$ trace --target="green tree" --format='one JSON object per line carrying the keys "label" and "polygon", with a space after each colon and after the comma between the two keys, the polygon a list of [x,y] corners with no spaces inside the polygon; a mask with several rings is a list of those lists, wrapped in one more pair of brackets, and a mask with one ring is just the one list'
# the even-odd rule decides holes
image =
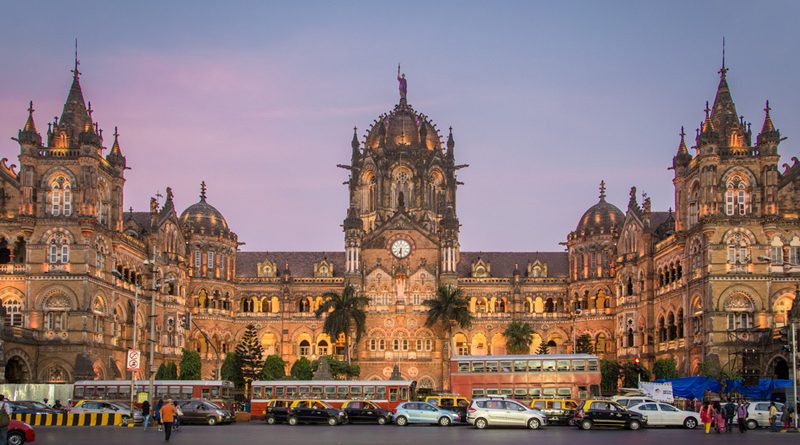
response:
{"label": "green tree", "polygon": [[446,364],[452,355],[452,331],[453,327],[458,326],[465,329],[470,327],[472,323],[472,316],[469,311],[467,299],[463,297],[461,289],[455,287],[451,285],[444,285],[439,287],[435,298],[426,300],[423,303],[428,307],[425,326],[431,328],[438,324],[442,325],[446,339],[443,344],[446,346]]}
{"label": "green tree", "polygon": [[156,373],[155,378],[155,380],[166,380],[165,374],[166,372],[166,363],[162,362],[159,366]]}
{"label": "green tree", "polygon": [[595,351],[592,345],[592,338],[590,334],[584,334],[577,337],[576,342],[576,348],[575,353],[581,353],[591,354]]}
{"label": "green tree", "polygon": [[287,376],[285,372],[286,367],[286,363],[279,355],[269,355],[265,360],[260,377],[263,380],[278,380],[283,379]]}
{"label": "green tree", "polygon": [[164,378],[166,380],[177,380],[178,378],[178,374],[177,365],[173,362],[169,362],[166,364],[166,368]]}
{"label": "green tree", "polygon": [[300,357],[291,367],[290,374],[293,379],[300,380],[311,380],[313,376],[312,364],[308,359],[304,357]]}
{"label": "green tree", "polygon": [[611,360],[600,360],[601,376],[601,391],[603,395],[611,395],[616,393],[618,388],[621,367],[618,362]]}
{"label": "green tree", "polygon": [[651,377],[650,372],[640,364],[637,364],[633,362],[625,362],[622,366],[621,370],[622,384],[624,388],[638,388],[638,383],[641,381],[649,381]]}
{"label": "green tree", "polygon": [[539,346],[536,352],[536,354],[542,355],[546,355],[550,353],[548,344],[546,342],[542,341]]}
{"label": "green tree", "polygon": [[233,382],[236,388],[244,388],[244,377],[242,373],[242,364],[236,352],[228,352],[221,367],[220,373],[223,380],[227,380]]}
{"label": "green tree", "polygon": [[182,348],[182,357],[180,363],[180,371],[179,380],[201,380],[201,369],[202,365],[200,356],[198,352]]}
{"label": "green tree", "polygon": [[516,321],[512,321],[505,330],[503,334],[506,340],[506,349],[511,354],[529,354],[530,346],[533,340],[533,330],[530,324],[526,322]]}
{"label": "green tree", "polygon": [[256,327],[252,324],[248,324],[242,338],[236,348],[235,352],[239,362],[243,381],[244,388],[247,389],[249,384],[260,374],[263,361],[263,348],[258,338]]}
{"label": "green tree", "polygon": [[329,335],[331,339],[336,339],[340,334],[344,335],[346,362],[351,363],[350,350],[351,331],[357,344],[366,331],[366,316],[365,307],[370,300],[366,297],[357,295],[355,287],[348,283],[341,294],[333,292],[327,292],[323,294],[324,303],[314,313],[319,320],[326,313],[322,331]]}
{"label": "green tree", "polygon": [[677,378],[679,374],[676,361],[672,358],[662,358],[655,361],[653,367],[653,373],[656,379],[664,379]]}
{"label": "green tree", "polygon": [[[331,373],[335,379],[353,379],[359,377],[360,373],[360,365],[349,363],[345,361],[338,360],[335,356],[331,355],[326,357]],[[315,360],[311,362],[312,374],[317,371],[319,364],[319,360]]]}

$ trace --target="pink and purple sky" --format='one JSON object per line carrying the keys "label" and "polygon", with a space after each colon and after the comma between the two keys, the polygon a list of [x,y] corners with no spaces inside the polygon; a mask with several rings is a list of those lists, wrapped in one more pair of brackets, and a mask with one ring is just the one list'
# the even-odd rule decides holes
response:
{"label": "pink and purple sky", "polygon": [[[0,57],[4,62],[0,94],[0,135],[14,136],[25,120],[28,100],[34,100],[39,130],[60,113],[71,81],[73,41],[78,37],[84,95],[91,102],[110,147],[114,125],[119,126],[121,146],[128,162],[125,209],[147,210],[150,197],[171,185],[180,211],[198,200],[200,181],[208,182],[208,201],[220,210],[247,250],[343,250],[341,223],[347,207],[346,172],[334,165],[348,162],[353,125],[361,136],[373,119],[398,103],[395,69],[399,61],[408,78],[409,102],[443,128],[454,126],[457,162],[471,165],[462,171],[458,199],[463,251],[554,251],[576,225],[583,212],[597,201],[599,180],[608,183],[608,199],[624,210],[631,185],[651,196],[655,210],[665,210],[673,205],[670,165],[682,124],[692,140],[706,101],[714,98],[720,64],[722,36],[726,36],[728,77],[738,112],[760,130],[765,99],[770,99],[775,123],[789,139],[780,146],[784,161],[799,153],[794,139],[800,132],[799,1],[748,2],[719,0],[654,2],[414,1],[397,2],[329,1],[267,2],[258,1],[8,2],[0,15]],[[0,155],[17,164],[18,145],[6,137]]]}

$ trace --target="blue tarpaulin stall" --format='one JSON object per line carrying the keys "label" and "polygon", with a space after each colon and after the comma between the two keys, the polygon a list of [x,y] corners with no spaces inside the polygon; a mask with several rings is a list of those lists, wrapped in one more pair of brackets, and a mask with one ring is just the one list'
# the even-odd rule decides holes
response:
{"label": "blue tarpaulin stall", "polygon": [[[673,396],[689,399],[702,399],[707,390],[711,392],[718,393],[722,392],[722,387],[719,382],[707,377],[700,376],[692,377],[656,380],[657,383],[672,383]],[[787,386],[791,386],[791,380],[760,379],[758,386],[744,386],[742,381],[736,381],[730,380],[726,382],[725,393],[737,393],[748,399],[755,400],[769,400],[773,392],[779,389]]]}

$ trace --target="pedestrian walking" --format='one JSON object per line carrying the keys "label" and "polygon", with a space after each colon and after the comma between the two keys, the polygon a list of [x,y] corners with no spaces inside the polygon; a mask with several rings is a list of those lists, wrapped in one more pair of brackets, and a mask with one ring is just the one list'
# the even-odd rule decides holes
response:
{"label": "pedestrian walking", "polygon": [[739,428],[740,433],[745,433],[747,429],[747,406],[744,401],[740,399],[738,405],[736,409],[737,420]]}
{"label": "pedestrian walking", "polygon": [[162,428],[162,423],[160,410],[164,406],[164,402],[163,399],[159,399],[156,404],[153,411],[154,419],[157,424],[157,431],[161,432]]}
{"label": "pedestrian walking", "polygon": [[714,420],[716,432],[720,435],[725,429],[725,415],[722,407],[719,401],[715,401],[713,405],[714,407]]}
{"label": "pedestrian walking", "polygon": [[704,402],[702,407],[700,413],[701,420],[704,425],[706,434],[709,434],[711,429],[712,423],[714,419],[714,410],[713,405],[708,402]]}
{"label": "pedestrian walking", "polygon": [[4,395],[0,394],[0,444],[6,444],[8,439],[8,426],[10,423],[10,417],[12,413],[11,407],[6,403]]}
{"label": "pedestrian walking", "polygon": [[176,413],[176,408],[172,403],[172,399],[168,399],[165,404],[161,407],[160,412],[161,421],[164,429],[165,435],[165,441],[169,441],[172,432],[172,428],[174,420]]}
{"label": "pedestrian walking", "polygon": [[781,418],[783,422],[783,431],[788,431],[791,425],[791,416],[790,407],[788,403],[784,405],[782,411]]}
{"label": "pedestrian walking", "polygon": [[141,411],[143,419],[143,424],[144,430],[147,430],[149,424],[151,407],[149,402],[150,401],[146,400],[142,403],[141,407]]}
{"label": "pedestrian walking", "polygon": [[736,415],[736,405],[731,398],[727,402],[724,407],[725,419],[725,432],[732,432],[733,425],[734,419]]}
{"label": "pedestrian walking", "polygon": [[778,423],[777,419],[778,413],[777,408],[774,402],[770,402],[769,411],[769,423],[772,431],[774,432],[778,431]]}

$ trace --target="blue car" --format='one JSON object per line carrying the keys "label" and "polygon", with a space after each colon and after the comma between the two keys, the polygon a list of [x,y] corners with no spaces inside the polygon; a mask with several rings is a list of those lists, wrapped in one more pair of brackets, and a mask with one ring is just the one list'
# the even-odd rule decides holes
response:
{"label": "blue car", "polygon": [[395,424],[399,426],[405,426],[411,423],[434,424],[441,426],[448,426],[460,420],[459,414],[455,412],[438,408],[431,404],[423,402],[406,402],[398,405],[394,411],[392,419]]}

